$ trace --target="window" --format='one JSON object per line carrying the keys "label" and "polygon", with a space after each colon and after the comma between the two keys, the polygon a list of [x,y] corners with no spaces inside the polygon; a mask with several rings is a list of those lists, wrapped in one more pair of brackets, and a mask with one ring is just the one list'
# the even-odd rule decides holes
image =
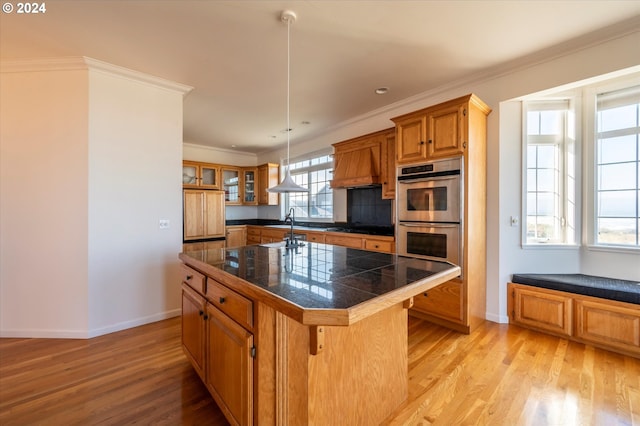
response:
{"label": "window", "polygon": [[296,219],[309,219],[314,220],[333,219],[333,196],[330,181],[332,177],[333,165],[333,161],[331,155],[320,155],[313,158],[290,163],[290,170],[293,181],[300,185],[309,188],[310,192],[306,193],[287,193],[285,199],[285,207],[287,211],[293,207]]}
{"label": "window", "polygon": [[598,94],[596,98],[595,177],[595,244],[629,247],[640,247],[640,145],[640,86],[606,93]]}
{"label": "window", "polygon": [[524,103],[524,121],[525,161],[526,165],[524,211],[526,215],[526,244],[571,244],[575,243],[575,146],[573,132],[570,125],[572,114],[569,100],[557,101],[533,101]]}

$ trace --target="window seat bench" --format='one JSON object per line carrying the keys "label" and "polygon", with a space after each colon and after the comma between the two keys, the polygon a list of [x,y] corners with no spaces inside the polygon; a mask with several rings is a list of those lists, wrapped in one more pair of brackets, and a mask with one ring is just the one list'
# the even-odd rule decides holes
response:
{"label": "window seat bench", "polygon": [[508,285],[508,310],[510,323],[563,337],[638,358],[640,358],[640,282],[577,274],[514,274]]}

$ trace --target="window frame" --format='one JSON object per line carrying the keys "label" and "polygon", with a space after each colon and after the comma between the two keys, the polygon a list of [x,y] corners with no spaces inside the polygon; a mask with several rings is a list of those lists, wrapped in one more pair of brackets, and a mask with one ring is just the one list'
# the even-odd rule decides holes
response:
{"label": "window frame", "polygon": [[[576,127],[578,112],[576,108],[576,94],[572,92],[550,96],[534,96],[522,100],[522,163],[521,232],[521,244],[523,248],[574,248],[578,246],[579,237],[580,197],[579,172],[580,154],[578,133]],[[529,239],[528,234],[528,197],[529,193],[528,182],[529,163],[528,150],[530,143],[528,131],[528,111],[556,110],[561,103],[566,112],[563,116],[563,133],[561,137],[561,141],[553,142],[557,137],[539,137],[540,143],[531,145],[560,145],[558,196],[560,228],[560,238],[551,240]],[[571,202],[569,195],[570,191],[569,182],[571,178],[569,173],[573,174],[573,211],[568,207]],[[573,169],[571,170],[569,162],[573,154]],[[549,138],[549,142],[543,141]]]}
{"label": "window frame", "polygon": [[597,190],[598,167],[597,148],[598,144],[597,113],[597,99],[598,95],[634,87],[640,85],[640,78],[636,74],[635,76],[602,82],[585,88],[585,94],[583,104],[584,118],[583,122],[586,150],[584,158],[585,170],[585,184],[587,189],[585,193],[584,216],[583,244],[590,250],[615,252],[640,253],[640,245],[632,246],[598,243],[597,238],[598,203]]}
{"label": "window frame", "polygon": [[[317,158],[328,156],[330,161],[297,169],[292,169],[291,172],[292,177],[295,181],[295,175],[301,173],[296,173],[296,170],[303,170],[307,173],[310,173],[314,171],[326,169],[328,174],[333,174],[333,161],[332,150],[321,150],[290,159],[289,164],[284,165],[281,167],[282,175],[284,176],[289,165],[304,161],[310,161]],[[331,199],[332,217],[310,217],[310,212],[311,204],[307,203],[307,217],[298,217],[296,214],[296,220],[304,222],[333,222],[333,218],[335,214],[334,209],[333,189],[331,189]],[[283,198],[284,198],[282,213],[284,215],[289,211],[290,205],[290,194],[286,193]],[[311,188],[307,186],[310,190],[309,193],[309,202],[311,199]]]}

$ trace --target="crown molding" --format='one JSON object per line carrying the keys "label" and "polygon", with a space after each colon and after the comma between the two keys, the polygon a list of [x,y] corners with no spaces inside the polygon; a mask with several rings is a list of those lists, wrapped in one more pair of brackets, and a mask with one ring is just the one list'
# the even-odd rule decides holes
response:
{"label": "crown molding", "polygon": [[188,147],[196,149],[200,149],[212,151],[217,152],[223,152],[232,154],[237,155],[250,157],[254,158],[257,157],[257,154],[251,152],[215,147],[208,145],[203,145],[191,142],[183,142],[183,147]]}
{"label": "crown molding", "polygon": [[62,71],[83,70],[96,71],[124,78],[129,80],[143,83],[169,90],[176,91],[184,95],[193,90],[193,87],[150,75],[141,72],[118,66],[102,61],[87,57],[66,57],[62,58],[45,58],[4,61],[0,63],[0,73],[7,73],[30,72],[55,71]]}

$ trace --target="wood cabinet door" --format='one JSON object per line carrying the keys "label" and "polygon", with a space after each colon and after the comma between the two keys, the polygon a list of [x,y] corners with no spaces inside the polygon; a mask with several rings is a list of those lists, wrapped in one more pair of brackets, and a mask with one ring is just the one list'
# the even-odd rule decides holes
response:
{"label": "wood cabinet door", "polygon": [[464,317],[462,298],[462,284],[454,281],[449,281],[438,286],[424,293],[414,297],[414,308],[423,313],[436,316],[447,320],[459,323],[463,323]]}
{"label": "wood cabinet door", "polygon": [[450,157],[462,154],[464,150],[463,132],[466,127],[463,122],[467,113],[465,104],[461,105],[453,105],[430,111],[428,117],[428,131],[427,156],[429,159]]}
{"label": "wood cabinet door", "polygon": [[206,215],[205,220],[205,238],[216,237],[225,237],[225,210],[224,193],[221,191],[204,191],[205,201],[205,211]]}
{"label": "wood cabinet door", "polygon": [[398,163],[407,163],[423,161],[427,158],[426,137],[426,130],[427,122],[426,115],[420,114],[420,115],[409,117],[396,122],[396,154]]}
{"label": "wood cabinet door", "polygon": [[383,143],[382,180],[382,199],[395,199],[396,177],[396,154],[395,131],[392,131],[387,135]]}
{"label": "wood cabinet door", "polygon": [[260,205],[279,205],[279,194],[267,192],[267,189],[276,185],[279,183],[279,165],[269,163],[258,166],[258,173],[257,196],[259,206]]}
{"label": "wood cabinet door", "polygon": [[253,359],[251,354],[253,346],[253,335],[247,331],[216,308],[208,304],[207,309],[208,318],[207,325],[207,362],[205,383],[219,406],[231,424],[244,425],[252,425],[253,415]]}
{"label": "wood cabinet door", "polygon": [[186,284],[182,284],[182,344],[185,354],[202,380],[205,380],[205,299]]}
{"label": "wood cabinet door", "polygon": [[246,226],[231,226],[226,228],[226,247],[229,248],[238,247],[246,245]]}
{"label": "wood cabinet door", "polygon": [[184,240],[203,238],[205,234],[205,198],[204,191],[200,190],[183,190],[183,236]]}

